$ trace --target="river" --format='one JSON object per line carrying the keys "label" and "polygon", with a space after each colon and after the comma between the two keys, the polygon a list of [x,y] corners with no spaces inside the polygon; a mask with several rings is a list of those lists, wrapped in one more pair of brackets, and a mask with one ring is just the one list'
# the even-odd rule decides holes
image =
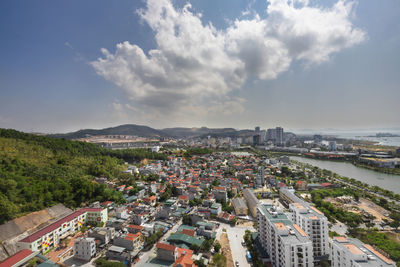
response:
{"label": "river", "polygon": [[359,167],[357,167],[350,163],[346,162],[342,162],[312,159],[294,156],[289,157],[294,160],[316,166],[322,169],[326,169],[336,173],[340,175],[355,179],[371,185],[375,185],[380,187],[391,191],[395,193],[400,194],[400,175],[395,175],[377,172]]}

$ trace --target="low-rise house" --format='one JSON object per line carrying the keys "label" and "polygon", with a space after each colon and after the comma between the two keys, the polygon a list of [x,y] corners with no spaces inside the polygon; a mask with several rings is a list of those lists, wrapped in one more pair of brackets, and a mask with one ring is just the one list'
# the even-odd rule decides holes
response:
{"label": "low-rise house", "polygon": [[100,245],[104,244],[108,244],[114,237],[115,233],[115,229],[111,227],[97,227],[92,229],[88,232],[88,236],[94,238],[95,240],[99,240]]}
{"label": "low-rise house", "polygon": [[153,195],[149,197],[145,197],[143,200],[145,203],[151,206],[155,206],[156,202],[156,197],[157,196]]}
{"label": "low-rise house", "polygon": [[210,213],[215,215],[218,216],[222,211],[222,205],[219,203],[213,203],[210,208]]}
{"label": "low-rise house", "polygon": [[139,232],[140,233],[133,234],[129,233],[114,237],[113,244],[116,246],[123,247],[130,251],[137,252],[136,255],[143,247],[144,242],[142,234]]}
{"label": "low-rise house", "polygon": [[116,260],[122,262],[127,263],[131,262],[132,257],[130,252],[128,252],[126,248],[113,245],[114,246],[109,247],[106,253],[106,258],[109,260]]}
{"label": "low-rise house", "polygon": [[159,243],[156,244],[157,252],[157,259],[167,261],[175,262],[175,259],[176,261],[178,255],[177,251],[177,247],[176,247],[173,245],[168,244],[159,242]]}
{"label": "low-rise house", "polygon": [[189,203],[189,197],[186,195],[181,195],[177,198],[179,199],[178,202],[182,205],[188,205]]}
{"label": "low-rise house", "polygon": [[229,223],[233,223],[236,217],[233,215],[226,212],[222,212],[217,218],[219,218],[217,219],[223,222]]}
{"label": "low-rise house", "polygon": [[139,232],[141,232],[145,229],[144,228],[143,226],[130,224],[127,228],[129,233],[135,234]]}
{"label": "low-rise house", "polygon": [[213,190],[214,199],[215,198],[218,202],[218,200],[227,201],[227,191],[225,187],[219,186],[215,186]]}
{"label": "low-rise house", "polygon": [[232,204],[234,208],[236,215],[240,216],[244,216],[248,215],[248,209],[246,203],[243,199],[239,198],[236,198],[232,200]]}
{"label": "low-rise house", "polygon": [[93,238],[87,237],[89,238],[84,238],[76,239],[74,242],[74,252],[75,252],[74,256],[75,258],[80,260],[89,261],[96,253],[96,248],[95,239]]}

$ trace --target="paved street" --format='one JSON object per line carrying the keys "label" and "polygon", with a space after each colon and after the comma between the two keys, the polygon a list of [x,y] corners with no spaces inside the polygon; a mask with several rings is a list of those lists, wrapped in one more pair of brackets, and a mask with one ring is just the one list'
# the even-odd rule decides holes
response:
{"label": "paved street", "polygon": [[232,253],[233,260],[234,262],[238,261],[239,262],[239,266],[252,266],[247,262],[246,258],[246,254],[245,256],[246,249],[241,243],[243,240],[243,234],[244,236],[246,230],[254,231],[254,228],[251,226],[238,226],[232,227],[228,224],[220,223],[220,227],[217,230],[217,239],[219,239],[221,234],[223,233],[222,229],[226,229],[226,232],[228,235],[229,242]]}
{"label": "paved street", "polygon": [[[145,252],[138,258],[140,258],[138,262],[134,265],[136,266],[140,266],[148,261],[149,258],[153,257],[156,253],[155,244],[152,249],[147,252]],[[176,232],[181,224],[182,224],[182,219],[181,219],[166,233],[163,236],[160,240],[160,242],[164,242],[167,237],[172,233]]]}

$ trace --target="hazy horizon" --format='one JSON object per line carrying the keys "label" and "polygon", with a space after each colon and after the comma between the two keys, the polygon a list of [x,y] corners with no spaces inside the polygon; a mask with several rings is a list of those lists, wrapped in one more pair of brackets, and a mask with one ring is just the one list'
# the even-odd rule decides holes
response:
{"label": "hazy horizon", "polygon": [[327,1],[309,0],[252,0],[190,1],[178,0],[108,1],[104,0],[72,1],[16,1],[6,0],[0,2],[0,31],[2,38],[0,45],[0,127],[32,132],[59,133],[91,128],[103,128],[130,123],[149,126],[158,129],[172,127],[196,127],[251,129],[257,125],[264,128],[279,126],[291,129],[384,129],[400,127],[399,83],[400,48],[400,1],[394,0],[381,2],[371,1],[331,0]]}

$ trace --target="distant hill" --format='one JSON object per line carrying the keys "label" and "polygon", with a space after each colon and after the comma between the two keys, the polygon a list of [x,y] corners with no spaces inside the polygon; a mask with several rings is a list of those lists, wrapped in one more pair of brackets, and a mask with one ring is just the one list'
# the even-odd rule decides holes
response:
{"label": "distant hill", "polygon": [[150,127],[146,126],[131,124],[122,125],[103,129],[85,129],[74,132],[62,134],[52,134],[48,136],[58,138],[73,139],[82,138],[89,136],[110,135],[134,135],[142,137],[169,137],[163,132]]}
{"label": "distant hill", "polygon": [[160,129],[155,129],[147,126],[131,124],[122,125],[103,129],[87,129],[81,130],[74,132],[62,134],[53,134],[49,135],[50,137],[70,139],[75,139],[82,138],[90,136],[109,135],[131,135],[143,137],[173,137],[177,138],[192,137],[203,137],[209,135],[213,137],[226,137],[249,136],[255,132],[252,130],[236,130],[233,128],[209,128],[205,127],[197,128],[190,128],[180,127]]}

